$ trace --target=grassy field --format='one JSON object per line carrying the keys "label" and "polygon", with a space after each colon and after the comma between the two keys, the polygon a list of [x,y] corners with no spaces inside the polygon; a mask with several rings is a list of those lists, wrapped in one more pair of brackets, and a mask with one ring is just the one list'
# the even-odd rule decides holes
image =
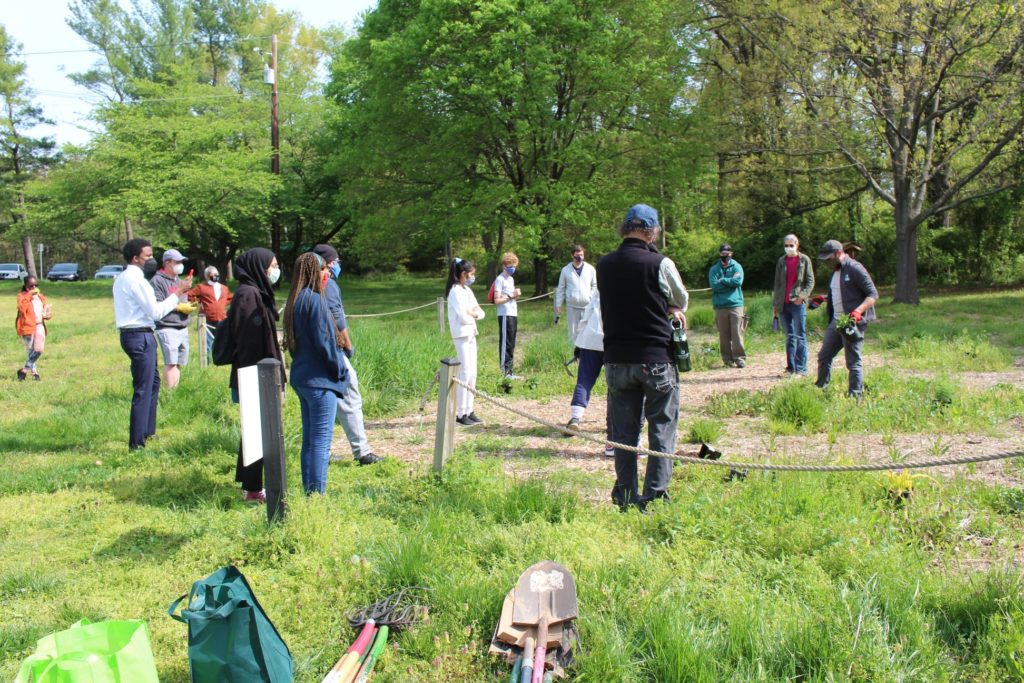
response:
{"label": "grassy field", "polygon": [[[0,351],[0,677],[10,680],[39,637],[81,619],[142,618],[150,625],[161,681],[188,682],[185,627],[166,616],[166,607],[195,581],[227,563],[239,565],[295,656],[297,682],[318,681],[353,639],[343,613],[408,584],[432,588],[430,622],[398,636],[385,652],[374,681],[506,681],[508,668],[485,655],[503,596],[526,566],[546,557],[569,566],[579,587],[582,650],[569,678],[578,681],[1024,681],[1024,593],[1021,576],[1024,488],[982,482],[965,472],[949,478],[922,480],[910,504],[896,506],[889,497],[884,476],[791,474],[724,482],[719,471],[677,467],[670,504],[624,515],[585,496],[595,478],[564,468],[547,451],[512,456],[548,469],[543,476],[509,476],[499,454],[517,438],[494,431],[459,438],[457,455],[440,478],[423,463],[392,459],[371,468],[332,463],[326,496],[307,499],[298,493],[299,405],[289,391],[284,420],[292,497],[288,522],[268,528],[263,510],[242,504],[233,476],[238,427],[224,368],[186,367],[178,390],[162,392],[157,441],[141,455],[126,452],[130,377],[114,328],[109,283],[43,284],[56,312],[38,383],[14,381],[24,353],[11,328]],[[715,441],[734,419],[757,418],[766,438],[789,434],[901,436],[1007,432],[1024,414],[1024,392],[1013,380],[975,387],[967,372],[1014,373],[1014,361],[1024,354],[1024,291],[928,298],[920,307],[884,305],[868,334],[868,394],[860,404],[843,398],[844,370],[824,394],[803,382],[784,383],[764,392],[719,392],[696,411],[680,435]],[[392,317],[352,320],[368,418],[397,417],[413,412],[442,357],[454,355],[447,332],[439,333],[433,309]],[[573,382],[561,369],[566,329],[553,326],[549,302],[523,305],[519,371],[531,379],[515,388],[514,399],[542,400],[569,396]],[[427,302],[440,295],[441,282],[412,279],[342,281],[349,314],[387,311]],[[698,377],[712,378],[717,356],[707,295],[696,295],[690,316]],[[749,296],[751,357],[779,349],[766,296]],[[481,326],[480,388],[500,392],[493,311]],[[0,319],[13,320],[15,286],[0,285]],[[1024,477],[1019,458],[1005,466],[1019,483]]]}

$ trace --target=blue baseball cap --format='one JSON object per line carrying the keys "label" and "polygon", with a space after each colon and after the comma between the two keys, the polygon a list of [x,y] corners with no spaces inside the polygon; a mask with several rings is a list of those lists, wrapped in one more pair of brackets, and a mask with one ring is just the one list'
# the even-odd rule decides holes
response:
{"label": "blue baseball cap", "polygon": [[187,260],[181,253],[181,252],[175,249],[169,249],[163,252],[162,261],[166,262],[170,260],[177,261],[183,261]]}
{"label": "blue baseball cap", "polygon": [[658,227],[658,215],[655,209],[645,204],[638,204],[631,207],[627,212],[625,219],[625,223],[629,223],[635,221],[641,222],[645,228],[651,228]]}

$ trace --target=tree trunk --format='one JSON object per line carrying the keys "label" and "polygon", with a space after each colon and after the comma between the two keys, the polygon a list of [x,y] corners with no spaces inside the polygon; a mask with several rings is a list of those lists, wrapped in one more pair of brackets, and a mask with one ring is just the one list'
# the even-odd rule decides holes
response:
{"label": "tree trunk", "polygon": [[37,272],[34,259],[32,239],[29,235],[25,235],[22,239],[22,244],[27,274],[40,280],[40,274]]}
{"label": "tree trunk", "polygon": [[917,225],[911,221],[909,197],[897,197],[896,207],[894,212],[896,223],[896,282],[894,302],[916,304],[920,303],[918,287],[917,258],[917,248],[918,232]]}
{"label": "tree trunk", "polygon": [[548,282],[547,261],[542,254],[533,259],[534,271],[534,296],[539,296],[547,291]]}
{"label": "tree trunk", "polygon": [[124,220],[126,238],[126,242],[134,239],[133,226],[130,218],[125,215]]}

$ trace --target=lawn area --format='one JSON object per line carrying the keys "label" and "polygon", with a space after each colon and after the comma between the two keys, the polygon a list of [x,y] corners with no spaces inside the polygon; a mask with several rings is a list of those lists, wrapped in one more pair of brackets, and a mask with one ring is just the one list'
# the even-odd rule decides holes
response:
{"label": "lawn area", "polygon": [[[158,439],[140,455],[126,452],[131,376],[114,328],[110,283],[42,283],[55,312],[38,382],[15,382],[24,350],[9,327],[0,358],[0,678],[10,680],[39,637],[82,619],[145,618],[162,682],[189,681],[185,626],[167,617],[166,608],[198,579],[229,563],[240,567],[294,655],[297,682],[318,682],[355,637],[344,612],[411,584],[431,588],[430,622],[398,635],[385,651],[373,681],[507,681],[509,667],[485,654],[504,596],[524,568],[543,558],[562,563],[574,573],[579,592],[581,651],[569,673],[573,681],[1024,681],[1024,458],[1002,461],[987,469],[967,467],[919,478],[908,504],[893,503],[885,474],[752,474],[746,481],[724,481],[720,469],[677,466],[668,503],[643,514],[617,512],[607,501],[612,461],[565,453],[578,447],[485,406],[486,427],[458,434],[456,456],[440,477],[429,472],[434,404],[421,417],[416,409],[442,357],[455,355],[447,332],[438,332],[436,309],[350,321],[371,437],[404,450],[378,465],[331,464],[327,495],[307,499],[300,494],[298,401],[290,390],[284,409],[291,498],[288,520],[271,528],[262,509],[242,504],[233,476],[239,430],[237,408],[230,402],[226,368],[199,369],[196,349],[176,391],[161,391]],[[775,379],[744,385],[719,368],[709,297],[695,294],[690,315],[696,370],[684,377],[680,446],[690,436],[726,445],[737,459],[759,458],[798,443],[827,461],[859,460],[866,442],[896,460],[914,449],[937,455],[978,439],[1024,447],[1024,318],[1024,291],[928,296],[919,307],[883,304],[867,338],[867,395],[859,404],[844,398],[845,369],[824,393],[804,382]],[[569,352],[564,325],[554,326],[549,301],[522,305],[517,372],[528,377],[504,398],[562,417],[574,382],[561,368]],[[354,281],[344,276],[342,287],[348,314],[383,312],[427,303],[443,293],[442,281],[407,277]],[[748,352],[759,377],[780,370],[781,337],[771,334],[770,298],[750,293]],[[479,388],[501,393],[492,308],[481,325]],[[13,321],[16,286],[1,283],[0,318]],[[591,426],[604,422],[596,404],[587,417]],[[803,459],[797,446],[776,458]],[[348,452],[339,428],[335,450]],[[819,311],[809,323],[820,330],[824,319]]]}

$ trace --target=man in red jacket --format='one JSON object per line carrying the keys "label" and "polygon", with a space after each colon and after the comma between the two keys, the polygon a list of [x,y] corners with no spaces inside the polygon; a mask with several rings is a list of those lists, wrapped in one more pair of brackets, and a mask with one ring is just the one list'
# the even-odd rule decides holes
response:
{"label": "man in red jacket", "polygon": [[201,312],[206,316],[206,324],[208,357],[212,356],[212,347],[216,328],[225,320],[227,307],[232,298],[232,294],[226,285],[220,282],[219,273],[216,267],[208,266],[203,273],[206,281],[187,291],[189,301],[198,302],[201,308]]}

